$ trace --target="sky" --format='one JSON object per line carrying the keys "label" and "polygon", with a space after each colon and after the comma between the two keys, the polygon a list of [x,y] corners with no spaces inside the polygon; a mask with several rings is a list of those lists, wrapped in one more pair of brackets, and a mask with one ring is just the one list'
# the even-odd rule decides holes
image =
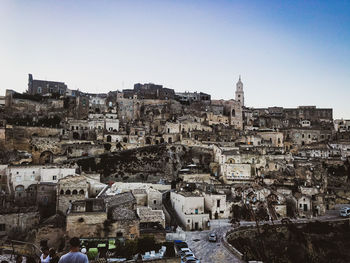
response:
{"label": "sky", "polygon": [[350,1],[332,0],[312,1],[284,0],[254,1],[236,1],[148,0],[139,1],[95,0],[56,1],[46,0],[0,0],[0,95],[4,95],[7,88],[23,93],[27,88],[29,72],[36,79],[63,81],[71,88],[87,92],[102,92],[132,88],[134,83],[151,83],[161,84],[176,91],[199,91],[211,94],[214,99],[234,99],[235,86],[240,74],[244,85],[246,107],[266,107],[271,106],[294,107],[301,105],[312,105],[334,109],[334,118],[350,118]]}

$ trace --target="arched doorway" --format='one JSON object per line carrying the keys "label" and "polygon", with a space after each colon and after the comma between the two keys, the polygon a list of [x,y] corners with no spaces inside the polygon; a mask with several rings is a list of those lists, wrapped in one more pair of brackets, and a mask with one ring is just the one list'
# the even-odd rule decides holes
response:
{"label": "arched doorway", "polygon": [[79,133],[75,132],[73,132],[73,139],[78,140],[80,139],[80,137]]}
{"label": "arched doorway", "polygon": [[232,117],[235,117],[236,115],[235,109],[232,109],[232,113],[231,111],[232,115]]}
{"label": "arched doorway", "polygon": [[42,164],[52,163],[53,161],[53,153],[50,151],[45,151],[41,153],[40,156],[39,163]]}

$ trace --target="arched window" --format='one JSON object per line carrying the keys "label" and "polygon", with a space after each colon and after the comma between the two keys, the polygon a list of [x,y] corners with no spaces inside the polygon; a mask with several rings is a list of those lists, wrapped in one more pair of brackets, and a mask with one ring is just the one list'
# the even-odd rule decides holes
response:
{"label": "arched window", "polygon": [[235,115],[235,109],[232,109],[232,117],[235,117],[236,113]]}
{"label": "arched window", "polygon": [[127,139],[128,141],[127,137],[124,137],[123,140],[124,143],[127,143]]}
{"label": "arched window", "polygon": [[77,190],[73,190],[72,193],[74,195],[78,194],[78,191]]}
{"label": "arched window", "polygon": [[71,193],[71,191],[70,190],[66,190],[65,194],[66,192],[66,195],[70,195]]}
{"label": "arched window", "polygon": [[60,193],[60,195],[63,195],[64,194],[64,190],[61,190]]}
{"label": "arched window", "polygon": [[111,142],[112,140],[112,138],[109,134],[107,137],[107,142]]}
{"label": "arched window", "polygon": [[15,187],[15,191],[18,192],[23,192],[24,190],[24,186],[23,185],[19,185]]}
{"label": "arched window", "polygon": [[85,191],[84,193],[84,190],[80,190],[79,193],[80,194],[84,195]]}

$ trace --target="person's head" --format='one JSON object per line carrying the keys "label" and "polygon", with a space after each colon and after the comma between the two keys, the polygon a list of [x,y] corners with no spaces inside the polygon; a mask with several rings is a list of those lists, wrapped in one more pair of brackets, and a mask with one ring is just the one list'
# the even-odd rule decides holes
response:
{"label": "person's head", "polygon": [[42,252],[45,256],[49,255],[49,248],[48,247],[44,247],[40,250],[42,250]]}
{"label": "person's head", "polygon": [[27,257],[26,260],[27,263],[36,263],[36,260],[32,257]]}
{"label": "person's head", "polygon": [[81,250],[81,254],[82,253],[86,254],[87,252],[87,250],[84,246]]}
{"label": "person's head", "polygon": [[50,248],[49,251],[49,255],[52,257],[56,255],[56,250],[54,248]]}
{"label": "person's head", "polygon": [[17,255],[16,258],[16,263],[19,263],[23,261],[23,257],[21,255]]}
{"label": "person's head", "polygon": [[79,251],[80,243],[80,239],[78,237],[75,237],[71,238],[69,242],[70,244],[70,249],[73,251]]}

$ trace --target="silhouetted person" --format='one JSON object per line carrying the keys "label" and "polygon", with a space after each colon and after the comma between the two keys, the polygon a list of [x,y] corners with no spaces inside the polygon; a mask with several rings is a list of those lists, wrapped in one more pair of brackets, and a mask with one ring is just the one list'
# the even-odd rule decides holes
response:
{"label": "silhouetted person", "polygon": [[48,263],[50,262],[49,249],[48,247],[44,247],[43,249],[42,247],[42,252],[43,252],[40,258],[40,262],[43,263]]}
{"label": "silhouetted person", "polygon": [[37,261],[32,257],[27,257],[26,259],[26,263],[36,263]]}
{"label": "silhouetted person", "polygon": [[21,255],[17,255],[16,258],[16,263],[22,263],[23,261],[23,257]]}
{"label": "silhouetted person", "polygon": [[56,253],[56,250],[54,248],[50,248],[49,252],[50,258],[50,263],[58,263],[60,258],[58,256]]}
{"label": "silhouetted person", "polygon": [[88,263],[88,257],[84,254],[80,252],[80,242],[79,238],[75,237],[74,237],[69,241],[70,245],[70,252],[64,255],[60,258],[59,263]]}

